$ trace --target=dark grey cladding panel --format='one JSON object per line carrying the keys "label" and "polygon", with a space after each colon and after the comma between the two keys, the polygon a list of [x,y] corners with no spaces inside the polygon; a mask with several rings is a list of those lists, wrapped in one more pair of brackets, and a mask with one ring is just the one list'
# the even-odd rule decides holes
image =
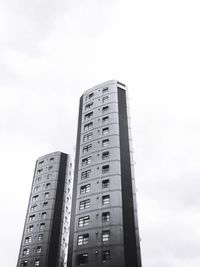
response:
{"label": "dark grey cladding panel", "polygon": [[58,180],[57,185],[55,203],[54,212],[52,224],[52,231],[50,239],[48,255],[47,260],[48,258],[47,267],[53,267],[58,266],[58,262],[60,253],[60,245],[61,247],[60,239],[60,235],[62,223],[62,210],[64,193],[64,189],[66,176],[66,172],[67,160],[68,156],[66,154],[62,153],[61,152],[60,160],[58,176]]}
{"label": "dark grey cladding panel", "polygon": [[134,216],[133,198],[132,183],[131,169],[130,154],[129,140],[128,131],[127,106],[126,99],[126,91],[118,87],[118,94],[119,116],[119,123],[120,145],[121,169],[122,196],[123,216],[123,224],[124,246],[124,251],[125,267],[141,267],[141,263],[140,256],[138,252],[139,247],[139,243],[136,237],[136,228]]}
{"label": "dark grey cladding panel", "polygon": [[78,126],[77,133],[76,152],[75,164],[74,175],[73,189],[72,202],[71,215],[70,228],[69,243],[68,252],[67,267],[72,267],[73,253],[74,234],[75,220],[76,202],[77,188],[78,178],[79,160],[79,156],[81,132],[82,117],[83,101],[83,96],[81,96],[79,106],[79,111]]}

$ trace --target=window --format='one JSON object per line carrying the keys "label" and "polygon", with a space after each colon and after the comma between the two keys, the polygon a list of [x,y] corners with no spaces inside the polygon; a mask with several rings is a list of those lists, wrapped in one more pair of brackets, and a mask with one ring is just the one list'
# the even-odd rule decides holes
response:
{"label": "window", "polygon": [[105,165],[103,166],[102,167],[102,172],[103,174],[108,172],[109,170],[109,165]]}
{"label": "window", "polygon": [[25,238],[25,243],[31,243],[32,239],[32,238],[33,237],[29,236]]}
{"label": "window", "polygon": [[102,146],[104,147],[109,145],[109,139],[104,139],[102,142]]}
{"label": "window", "polygon": [[40,230],[43,230],[45,227],[45,223],[40,223]]}
{"label": "window", "polygon": [[49,192],[45,192],[44,197],[44,198],[48,198],[49,196]]}
{"label": "window", "polygon": [[106,251],[102,251],[102,262],[104,263],[110,260],[110,251],[108,250],[104,250]]}
{"label": "window", "polygon": [[39,186],[35,186],[34,188],[34,192],[37,192],[39,190]]}
{"label": "window", "polygon": [[80,210],[86,209],[90,207],[90,199],[86,199],[86,200],[81,201],[79,207]]}
{"label": "window", "polygon": [[79,218],[78,226],[80,227],[85,226],[89,224],[90,217],[89,216],[86,216]]}
{"label": "window", "polygon": [[84,171],[81,173],[81,180],[83,180],[89,178],[91,175],[91,169]]}
{"label": "window", "polygon": [[47,214],[46,212],[42,212],[41,217],[41,219],[45,219]]}
{"label": "window", "polygon": [[91,155],[90,157],[89,157],[82,159],[82,166],[86,166],[91,163],[92,159]]}
{"label": "window", "polygon": [[103,124],[109,122],[109,116],[104,117],[102,118],[102,122]]}
{"label": "window", "polygon": [[27,232],[32,232],[34,227],[35,226],[31,225],[27,227]]}
{"label": "window", "polygon": [[24,267],[28,266],[28,262],[29,261],[25,260],[21,262],[20,267]]}
{"label": "window", "polygon": [[40,195],[36,195],[32,197],[32,200],[33,202],[38,200],[39,196]]}
{"label": "window", "polygon": [[103,180],[102,183],[102,189],[110,188],[109,187],[110,183],[109,179],[105,179],[107,180]]}
{"label": "window", "polygon": [[37,177],[35,181],[35,183],[39,183],[41,181],[41,177]]}
{"label": "window", "polygon": [[87,184],[80,187],[80,194],[84,194],[90,192],[91,186],[90,184]]}
{"label": "window", "polygon": [[110,237],[110,231],[108,230],[104,230],[106,231],[102,231],[102,241],[104,242],[109,241]]}
{"label": "window", "polygon": [[51,183],[46,183],[46,189],[49,188],[50,188]]}
{"label": "window", "polygon": [[102,134],[105,135],[109,133],[109,127],[104,128],[102,130]]}
{"label": "window", "polygon": [[44,169],[38,169],[37,172],[37,174],[41,174],[43,170]]}
{"label": "window", "polygon": [[102,112],[107,112],[109,110],[109,106],[105,106],[102,108]]}
{"label": "window", "polygon": [[110,196],[108,195],[104,195],[106,196],[102,196],[102,205],[108,205],[110,202]]}
{"label": "window", "polygon": [[31,221],[35,220],[36,215],[35,217],[35,215],[31,215],[30,217],[29,215],[29,221]]}
{"label": "window", "polygon": [[83,136],[83,142],[93,139],[92,138],[93,133],[91,132]]}
{"label": "window", "polygon": [[85,131],[91,129],[93,125],[93,122],[89,122],[91,123],[88,123],[84,125],[84,129]]}
{"label": "window", "polygon": [[40,161],[38,165],[39,167],[43,166],[44,162],[45,161]]}
{"label": "window", "polygon": [[109,151],[106,151],[102,153],[102,160],[105,160],[109,158]]}
{"label": "window", "polygon": [[103,212],[102,215],[102,221],[103,223],[111,221],[110,220],[110,212]]}
{"label": "window", "polygon": [[93,105],[93,102],[91,102],[86,105],[85,106],[85,111],[90,110]]}
{"label": "window", "polygon": [[43,202],[43,208],[48,206],[48,202]]}
{"label": "window", "polygon": [[106,88],[103,88],[102,93],[107,93],[108,91],[108,87],[104,87]]}
{"label": "window", "polygon": [[93,91],[92,94],[91,92],[88,96],[90,100],[94,95]]}
{"label": "window", "polygon": [[30,251],[30,248],[27,248],[23,250],[23,255],[29,255]]}
{"label": "window", "polygon": [[32,205],[30,211],[32,212],[36,210],[37,206],[38,205]]}
{"label": "window", "polygon": [[92,144],[90,144],[83,147],[83,154],[87,153],[88,152],[92,149]]}
{"label": "window", "polygon": [[40,261],[41,260],[37,259],[36,258],[34,266],[39,266],[40,265]]}
{"label": "window", "polygon": [[93,112],[88,112],[90,113],[85,114],[84,119],[86,119],[84,120],[89,119],[93,116]]}
{"label": "window", "polygon": [[81,254],[77,255],[77,257],[76,262],[78,266],[87,264],[88,262],[88,253],[83,253],[85,254]]}
{"label": "window", "polygon": [[47,174],[47,179],[51,179],[52,178],[52,174]]}
{"label": "window", "polygon": [[82,234],[84,235],[79,235],[78,238],[77,244],[80,245],[84,245],[88,243],[89,238],[89,234]]}
{"label": "window", "polygon": [[48,167],[48,171],[52,170],[53,169],[53,165],[52,165]]}
{"label": "window", "polygon": [[104,103],[108,101],[109,97],[110,96],[104,96],[102,99],[103,104]]}
{"label": "window", "polygon": [[38,241],[42,241],[43,239],[43,234],[39,234],[38,237]]}
{"label": "window", "polygon": [[50,160],[51,162],[54,161],[54,157],[51,157]]}
{"label": "window", "polygon": [[39,245],[36,249],[36,253],[39,253],[37,254],[41,253],[42,249],[41,245],[40,247]]}

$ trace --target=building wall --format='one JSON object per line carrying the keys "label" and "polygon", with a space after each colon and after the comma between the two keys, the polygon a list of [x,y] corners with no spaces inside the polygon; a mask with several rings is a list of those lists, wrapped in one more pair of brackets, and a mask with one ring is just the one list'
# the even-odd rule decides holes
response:
{"label": "building wall", "polygon": [[[140,267],[136,253],[140,258],[139,247],[139,240],[136,238],[138,229],[137,220],[137,213],[135,199],[134,174],[131,170],[131,159],[129,146],[131,142],[128,121],[126,102],[126,87],[116,81],[109,81],[109,82],[96,86],[86,91],[80,99],[79,122],[78,128],[74,182],[74,186],[72,208],[72,215],[70,235],[69,250],[68,267],[72,267],[82,265],[89,267],[97,266],[122,267]],[[125,198],[124,185],[122,178],[126,180],[131,189],[128,200],[130,201],[131,225],[126,229],[133,228],[131,236],[134,240],[133,242],[127,241],[127,235],[125,234],[126,222],[128,216],[124,215]],[[122,155],[129,159],[128,172],[129,178],[124,177],[124,167],[122,159]],[[126,124],[124,129],[122,130],[120,119],[126,118]],[[80,225],[80,220],[87,217],[88,219],[86,225]],[[125,114],[119,115],[120,112],[124,113],[124,108],[122,111],[120,101],[124,102]],[[102,237],[108,230],[110,235],[108,240]],[[105,221],[104,216],[106,212],[110,213],[109,220]],[[126,133],[126,140],[121,139],[122,131]],[[104,206],[105,197],[109,195],[109,202]],[[88,235],[85,242],[81,243],[81,239],[84,235]],[[126,144],[126,150],[122,154],[124,141]],[[129,253],[125,252],[125,248],[133,249]],[[87,172],[91,173],[89,177],[83,176]],[[134,254],[134,259],[129,258],[129,254]],[[87,201],[89,201],[85,209],[82,208]],[[121,98],[120,90],[122,90],[123,97]],[[106,187],[106,179],[109,183]],[[109,164],[109,170],[105,171],[108,166]],[[109,156],[105,152],[109,153]]]}
{"label": "building wall", "polygon": [[[49,266],[64,266],[64,262],[68,240],[69,230],[69,215],[71,200],[72,168],[72,163],[70,157],[66,154],[59,152],[56,152],[40,157],[36,162],[33,180],[26,218],[19,255],[17,266],[43,266],[41,267]],[[29,221],[31,217],[33,220]]]}

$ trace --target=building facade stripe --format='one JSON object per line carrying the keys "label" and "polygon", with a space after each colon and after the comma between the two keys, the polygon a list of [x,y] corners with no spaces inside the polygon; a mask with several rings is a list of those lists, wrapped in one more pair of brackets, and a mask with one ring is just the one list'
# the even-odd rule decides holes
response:
{"label": "building facade stripe", "polygon": [[135,225],[134,212],[133,202],[132,179],[131,171],[130,152],[129,142],[128,127],[127,109],[126,96],[126,91],[118,87],[118,97],[119,119],[120,146],[121,168],[121,174],[122,194],[123,216],[123,223],[124,229],[123,227],[124,241],[124,251],[125,267],[141,267],[141,266],[138,260],[137,253],[137,242],[135,230]]}

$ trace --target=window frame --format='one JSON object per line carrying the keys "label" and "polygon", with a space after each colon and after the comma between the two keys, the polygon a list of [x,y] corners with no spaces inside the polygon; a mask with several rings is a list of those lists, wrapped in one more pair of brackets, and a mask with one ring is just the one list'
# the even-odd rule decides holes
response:
{"label": "window frame", "polygon": [[76,258],[76,264],[77,266],[86,265],[88,262],[88,253],[81,253],[83,254],[78,254]]}
{"label": "window frame", "polygon": [[102,140],[102,147],[110,146],[109,145],[109,139],[106,139]]}
{"label": "window frame", "polygon": [[106,87],[102,89],[102,93],[104,94],[108,92],[110,90],[108,89],[110,88]]}
{"label": "window frame", "polygon": [[90,110],[93,105],[93,102],[91,102],[85,105],[85,111],[86,111]]}
{"label": "window frame", "polygon": [[104,160],[109,159],[110,155],[110,151],[105,151],[103,152],[102,153],[102,160]]}
{"label": "window frame", "polygon": [[110,195],[106,195],[102,196],[102,206],[105,206],[110,204]]}
{"label": "window frame", "polygon": [[80,195],[86,194],[90,192],[91,190],[91,184],[89,184],[91,183],[80,186]]}
{"label": "window frame", "polygon": [[102,167],[102,174],[104,174],[110,171],[110,165],[108,164],[104,165]]}
{"label": "window frame", "polygon": [[108,211],[104,211],[106,212],[102,212],[102,223],[105,223],[110,222],[110,212]]}
{"label": "window frame", "polygon": [[107,106],[102,107],[102,113],[104,113],[110,110],[108,109],[110,108],[109,105],[105,105]]}
{"label": "window frame", "polygon": [[88,157],[82,159],[81,163],[83,168],[85,166],[86,166],[92,163],[92,156],[88,156]]}
{"label": "window frame", "polygon": [[32,241],[32,236],[29,236],[25,237],[25,244],[31,243]]}
{"label": "window frame", "polygon": [[109,134],[109,127],[106,127],[102,129],[102,135],[106,135]]}
{"label": "window frame", "polygon": [[84,135],[83,136],[83,142],[85,142],[91,140],[93,136],[93,133],[91,132],[89,133],[88,133]]}
{"label": "window frame", "polygon": [[93,111],[91,111],[87,113],[84,115],[84,120],[87,120],[91,118],[92,116],[93,118]]}
{"label": "window frame", "polygon": [[90,217],[91,216],[87,215],[83,217],[81,217],[79,218],[78,223],[78,227],[83,227],[89,225],[90,221]]}
{"label": "window frame", "polygon": [[89,144],[88,144],[84,146],[83,145],[82,152],[84,154],[85,154],[92,150],[92,143],[91,143]]}
{"label": "window frame", "polygon": [[90,208],[90,199],[86,199],[81,201],[80,200],[79,206],[79,210],[84,210]]}
{"label": "window frame", "polygon": [[81,180],[83,180],[87,179],[91,177],[91,169],[87,169],[89,170],[82,171],[81,174]]}
{"label": "window frame", "polygon": [[102,117],[102,124],[105,124],[109,122],[109,116],[104,116],[106,117]]}
{"label": "window frame", "polygon": [[110,230],[103,230],[102,233],[102,242],[108,242],[110,239]]}
{"label": "window frame", "polygon": [[23,255],[25,256],[30,254],[30,248],[24,248],[23,251]]}
{"label": "window frame", "polygon": [[44,236],[43,234],[38,234],[38,241],[42,241]]}
{"label": "window frame", "polygon": [[105,179],[103,180],[102,181],[102,189],[106,189],[110,187],[110,180],[109,179]]}
{"label": "window frame", "polygon": [[37,246],[36,251],[37,254],[40,254],[42,251],[42,246]]}
{"label": "window frame", "polygon": [[84,124],[84,131],[90,130],[93,126],[93,122],[89,122],[89,123]]}
{"label": "window frame", "polygon": [[85,234],[78,235],[77,240],[77,245],[80,246],[88,244],[89,240],[89,233],[85,233]]}
{"label": "window frame", "polygon": [[109,254],[111,254],[110,251],[111,250],[102,250],[102,263],[104,263],[110,261],[111,257],[111,255]]}
{"label": "window frame", "polygon": [[104,103],[108,101],[109,97],[107,94],[106,96],[102,97],[102,103]]}

